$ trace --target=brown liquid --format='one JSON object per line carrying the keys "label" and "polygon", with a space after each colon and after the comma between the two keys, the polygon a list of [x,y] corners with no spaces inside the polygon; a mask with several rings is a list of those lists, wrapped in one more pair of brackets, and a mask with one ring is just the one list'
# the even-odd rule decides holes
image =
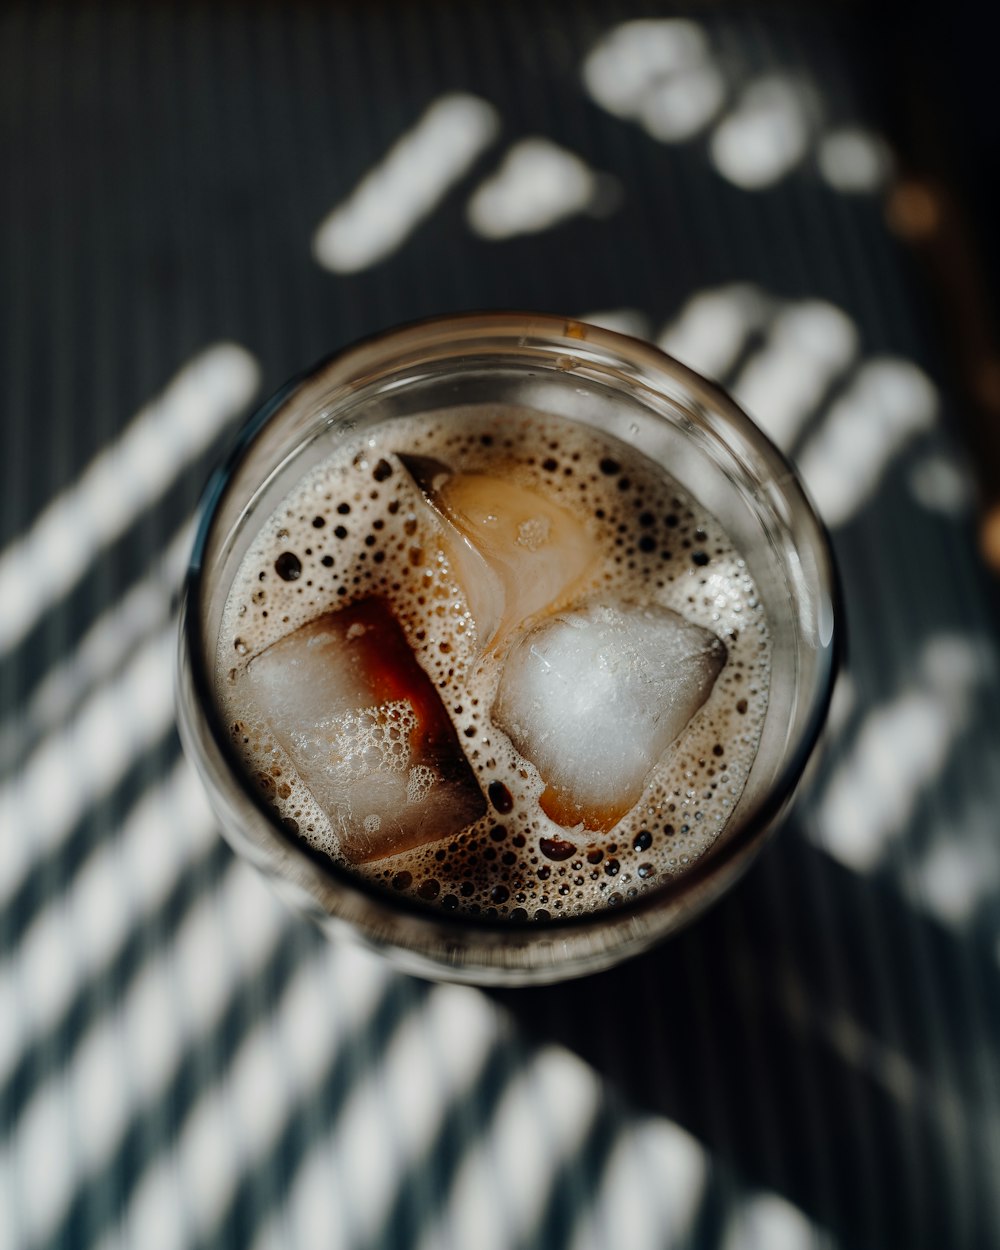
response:
{"label": "brown liquid", "polygon": [[[481,408],[410,418],[378,427],[307,474],[270,519],[247,553],[229,597],[219,641],[220,700],[251,775],[257,777],[289,832],[369,878],[435,906],[497,916],[549,918],[599,909],[645,890],[683,869],[715,842],[739,796],[755,753],[767,700],[769,651],[766,621],[744,563],[718,524],[657,465],[607,435],[559,418],[507,408]],[[547,499],[573,517],[602,553],[594,565],[568,585],[569,603],[648,603],[669,608],[718,635],[729,655],[707,702],[657,765],[634,808],[607,830],[563,827],[575,816],[572,806],[546,814],[543,779],[490,719],[504,657],[526,626],[521,623],[490,648],[479,634],[450,544],[399,455],[437,462],[466,474],[491,474]],[[374,601],[387,612],[433,691],[480,794],[483,808],[460,831],[364,863],[299,777],[280,740],[261,720],[248,696],[248,666],[280,639],[334,611],[366,612]]]}

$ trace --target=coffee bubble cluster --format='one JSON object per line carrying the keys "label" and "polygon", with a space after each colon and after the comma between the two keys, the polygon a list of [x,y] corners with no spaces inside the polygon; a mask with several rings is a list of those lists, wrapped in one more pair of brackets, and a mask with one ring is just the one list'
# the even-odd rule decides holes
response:
{"label": "coffee bubble cluster", "polygon": [[[319,855],[342,863],[336,827],[312,797],[248,696],[246,666],[271,644],[326,613],[375,596],[387,603],[439,694],[487,802],[487,814],[452,837],[349,869],[426,905],[483,917],[547,921],[620,904],[683,872],[719,838],[743,789],[756,752],[767,704],[770,652],[766,617],[744,560],[718,523],[655,462],[601,431],[559,417],[510,407],[484,405],[400,419],[375,427],[332,449],[329,458],[307,472],[263,526],[244,558],[226,603],[218,645],[218,697],[232,737],[253,784],[259,787],[285,831]],[[579,520],[593,541],[594,563],[573,590],[574,602],[647,603],[664,606],[719,636],[728,656],[708,700],[658,763],[637,805],[607,833],[563,829],[541,810],[542,779],[489,718],[510,640],[484,653],[463,585],[449,562],[438,519],[399,456],[432,458],[456,472],[501,476],[556,503]]]}

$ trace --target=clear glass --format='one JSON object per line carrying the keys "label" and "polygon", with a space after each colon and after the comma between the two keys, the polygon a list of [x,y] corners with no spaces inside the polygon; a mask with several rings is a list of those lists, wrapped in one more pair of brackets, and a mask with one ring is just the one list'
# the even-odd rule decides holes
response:
{"label": "clear glass", "polygon": [[[178,708],[181,737],[203,780],[227,839],[299,907],[332,934],[348,934],[419,975],[479,984],[540,984],[600,970],[648,947],[685,923],[733,883],[783,813],[805,769],[824,722],[835,673],[838,635],[836,585],[827,537],[787,460],[721,390],[645,343],[568,319],[526,314],[472,314],[424,322],[385,333],[345,350],[281,391],[252,419],[208,487],[181,612]],[[540,410],[606,430],[661,464],[720,521],[746,559],[765,608],[773,647],[771,685],[759,750],[733,815],[713,847],[678,876],[624,904],[582,916],[548,921],[494,921],[424,909],[379,890],[335,865],[319,866],[283,832],[235,757],[214,699],[216,650],[223,608],[242,557],[264,521],[305,472],[330,453],[332,440],[402,416],[487,402]]]}

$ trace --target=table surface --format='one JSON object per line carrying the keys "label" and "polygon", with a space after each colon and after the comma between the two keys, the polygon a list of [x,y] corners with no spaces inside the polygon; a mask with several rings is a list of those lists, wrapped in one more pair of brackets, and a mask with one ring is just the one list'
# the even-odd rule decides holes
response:
{"label": "table surface", "polygon": [[[375,1248],[972,1247],[1000,1245],[1000,735],[996,589],[976,556],[974,494],[955,398],[920,275],[886,220],[894,170],[870,73],[878,54],[843,17],[723,17],[700,5],[686,18],[625,2],[585,5],[8,6],[0,18],[0,299],[4,445],[0,507],[0,1247],[370,1247]],[[193,512],[212,461],[256,402],[336,345],[409,318],[473,307],[536,308],[592,318],[651,339],[726,383],[796,460],[832,531],[847,604],[850,662],[837,693],[826,754],[793,818],[729,897],[684,934],[616,972],[544,991],[489,993],[419,982],[344,944],[323,942],[226,849],[177,744],[172,707],[173,605]]]}

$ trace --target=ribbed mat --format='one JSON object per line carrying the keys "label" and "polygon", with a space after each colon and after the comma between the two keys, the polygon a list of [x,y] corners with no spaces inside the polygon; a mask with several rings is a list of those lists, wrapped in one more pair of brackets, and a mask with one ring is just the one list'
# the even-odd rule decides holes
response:
{"label": "ribbed mat", "polygon": [[[609,1248],[991,1247],[1000,1244],[1000,686],[996,602],[975,552],[970,480],[919,278],[885,224],[887,163],[868,60],[849,21],[779,10],[751,19],[695,5],[684,25],[624,26],[679,12],[638,4],[9,5],[0,17],[0,375],[4,391],[0,568],[0,1248],[225,1247]],[[561,988],[492,995],[409,980],[373,957],[322,941],[224,848],[176,742],[171,706],[172,608],[191,512],[218,449],[255,402],[333,347],[404,319],[496,306],[592,315],[657,341],[726,382],[796,458],[832,529],[847,601],[850,656],[823,760],[792,820],[737,890],[688,932],[623,969]],[[430,133],[435,156],[415,176],[394,145]],[[391,178],[360,213],[351,198],[374,168]]]}

